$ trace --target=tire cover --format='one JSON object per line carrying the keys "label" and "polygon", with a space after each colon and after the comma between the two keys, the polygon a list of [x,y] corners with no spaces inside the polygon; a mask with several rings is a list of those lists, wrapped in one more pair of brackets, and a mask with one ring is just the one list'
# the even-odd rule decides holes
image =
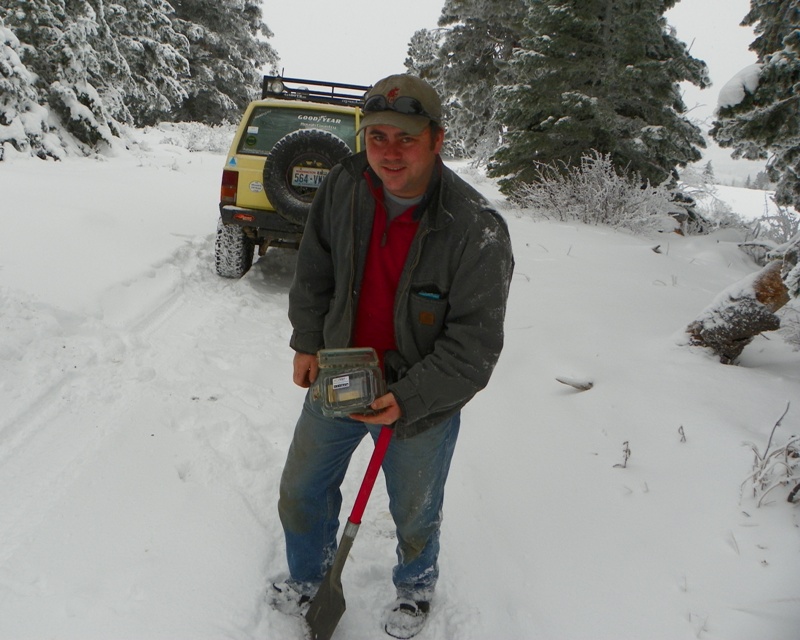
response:
{"label": "tire cover", "polygon": [[318,185],[296,186],[292,184],[296,168],[303,168],[327,171],[352,152],[346,143],[333,133],[315,129],[297,130],[286,135],[276,143],[266,158],[263,179],[264,188],[269,201],[281,216],[293,223],[304,225]]}

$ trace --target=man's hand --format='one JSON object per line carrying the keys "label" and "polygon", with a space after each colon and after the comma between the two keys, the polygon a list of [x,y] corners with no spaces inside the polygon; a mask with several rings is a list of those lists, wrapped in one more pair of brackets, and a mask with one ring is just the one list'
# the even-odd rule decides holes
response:
{"label": "man's hand", "polygon": [[303,388],[309,388],[312,383],[316,380],[319,372],[318,360],[316,355],[296,352],[294,356],[293,365],[293,380],[295,384]]}
{"label": "man's hand", "polygon": [[350,414],[350,418],[369,424],[386,425],[390,425],[397,421],[402,415],[402,411],[393,393],[390,392],[376,399],[369,407],[378,413],[369,415],[363,414]]}

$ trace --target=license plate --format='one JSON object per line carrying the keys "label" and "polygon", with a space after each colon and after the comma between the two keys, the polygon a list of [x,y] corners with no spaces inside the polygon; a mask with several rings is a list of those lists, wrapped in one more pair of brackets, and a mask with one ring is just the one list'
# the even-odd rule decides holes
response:
{"label": "license plate", "polygon": [[306,187],[315,188],[319,187],[325,177],[328,173],[330,169],[320,168],[294,167],[292,171],[292,186],[299,187]]}

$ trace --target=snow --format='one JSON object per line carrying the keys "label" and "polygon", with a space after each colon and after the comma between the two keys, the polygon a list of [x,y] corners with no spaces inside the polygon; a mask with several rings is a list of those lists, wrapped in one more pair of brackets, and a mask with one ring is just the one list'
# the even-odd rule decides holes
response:
{"label": "snow", "polygon": [[[0,164],[0,198],[5,224],[0,239],[0,615],[0,639],[302,639],[301,621],[274,612],[263,602],[267,583],[285,574],[284,547],[276,508],[279,476],[304,392],[293,386],[286,305],[295,254],[273,249],[240,281],[223,280],[213,273],[213,243],[223,154],[188,151],[160,141],[154,129],[145,144],[103,160],[69,158],[57,163],[14,156]],[[719,292],[756,270],[730,230],[707,236],[662,235],[648,238],[581,224],[539,221],[504,205],[493,183],[466,169],[462,174],[504,211],[512,233],[517,263],[508,311],[506,347],[489,387],[468,404],[448,486],[442,538],[441,581],[428,624],[418,639],[676,640],[680,638],[797,640],[800,622],[799,509],[786,501],[789,487],[776,488],[760,508],[746,479],[753,473],[752,442],[761,453],[788,402],[793,403],[772,441],[774,450],[800,431],[800,355],[775,334],[758,338],[745,349],[739,366],[726,366],[685,343],[684,329]],[[348,607],[334,638],[358,640],[382,637],[380,614],[391,601],[394,543],[385,490],[378,482],[343,575]],[[344,488],[346,517],[370,455],[366,441],[354,457]]]}
{"label": "snow", "polygon": [[736,106],[743,101],[747,94],[753,94],[758,86],[762,65],[760,64],[753,64],[747,66],[737,73],[728,81],[722,87],[719,93],[717,105],[718,109]]}
{"label": "snow", "polygon": [[774,201],[774,191],[766,191],[755,189],[738,188],[724,185],[715,185],[715,196],[722,200],[730,209],[734,213],[740,216],[745,220],[756,220],[765,216],[778,215],[780,210]]}

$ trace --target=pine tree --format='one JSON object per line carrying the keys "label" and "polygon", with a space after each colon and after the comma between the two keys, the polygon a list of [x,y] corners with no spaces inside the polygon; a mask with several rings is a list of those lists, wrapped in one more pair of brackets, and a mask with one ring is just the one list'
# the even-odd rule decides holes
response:
{"label": "pine tree", "polygon": [[442,113],[443,125],[447,130],[443,150],[444,154],[453,157],[464,157],[465,153],[459,137],[451,124],[453,117],[451,109],[452,101],[447,99],[444,84],[444,71],[441,61],[440,53],[445,30],[441,29],[422,29],[415,32],[409,42],[405,65],[407,73],[424,79],[435,88],[438,94],[443,97],[442,104]]}
{"label": "pine tree", "polygon": [[785,37],[800,27],[797,0],[751,0],[751,8],[740,24],[752,27],[757,36],[749,48],[756,53],[759,62],[763,62],[768,56],[777,51],[783,50]]}
{"label": "pine tree", "polygon": [[[254,0],[224,0],[223,5],[205,0],[179,0],[176,10],[165,0],[0,0],[0,18],[15,37],[14,54],[30,73],[29,88],[35,95],[35,101],[61,122],[62,138],[72,136],[84,153],[89,153],[102,143],[110,144],[121,132],[121,124],[140,126],[164,120],[186,119],[214,123],[234,119],[260,87],[259,69],[269,63],[274,67],[278,58],[273,50],[259,35],[271,36],[261,19],[261,6]],[[23,77],[17,73],[14,80],[18,86]],[[10,57],[8,42],[4,54]]]}
{"label": "pine tree", "polygon": [[526,0],[504,0],[500,2],[488,2],[484,0],[446,0],[438,24],[445,30],[439,53],[439,64],[441,68],[441,86],[437,87],[446,98],[446,110],[449,142],[459,150],[459,155],[470,157],[480,162],[485,161],[496,149],[499,143],[502,126],[497,117],[498,105],[496,89],[510,80],[508,63],[523,34],[522,20],[526,12]]}
{"label": "pine tree", "polygon": [[[436,89],[438,94],[443,95],[443,70],[440,61],[440,52],[444,33],[444,29],[420,29],[413,34],[408,44],[407,55],[404,65],[407,73],[424,79]],[[444,118],[447,119],[446,108],[446,102],[443,98]]]}
{"label": "pine tree", "polygon": [[407,57],[404,63],[408,73],[424,79],[434,86],[439,86],[441,82],[442,69],[438,61],[443,33],[441,29],[422,29],[415,32],[410,39],[407,52]]}
{"label": "pine tree", "polygon": [[118,130],[118,124],[111,113],[124,120],[127,115],[123,101],[115,87],[115,79],[124,63],[118,52],[105,24],[101,0],[95,0],[94,6],[86,0],[62,2],[53,3],[64,7],[63,29],[54,35],[56,40],[37,50],[44,54],[42,64],[36,64],[36,70],[47,86],[47,102],[51,110],[59,116],[66,130],[80,141],[94,147],[100,142],[111,143]]}
{"label": "pine tree", "polygon": [[525,24],[528,31],[511,63],[514,79],[501,93],[501,120],[509,128],[505,141],[490,164],[490,175],[505,176],[500,184],[505,191],[512,190],[515,183],[535,180],[535,162],[560,163],[567,167],[577,165],[590,150],[610,155],[618,170],[638,173],[642,178],[656,185],[675,176],[675,168],[700,159],[699,147],[706,146],[699,128],[682,115],[687,111],[678,86],[684,80],[705,88],[709,82],[705,63],[692,57],[667,24],[662,14],[676,3],[671,0],[530,0]]}
{"label": "pine tree", "polygon": [[107,20],[118,53],[122,60],[115,79],[127,112],[125,120],[136,126],[152,125],[161,120],[169,120],[173,111],[177,110],[188,96],[188,92],[184,85],[189,79],[189,43],[186,37],[176,32],[171,21],[173,10],[166,0],[118,0],[117,4],[107,6]]}
{"label": "pine tree", "polygon": [[742,24],[753,26],[757,37],[749,47],[756,53],[760,69],[757,86],[753,92],[745,91],[743,98],[738,104],[721,104],[710,134],[721,146],[733,149],[732,157],[767,161],[768,178],[776,185],[775,200],[780,205],[790,205],[800,209],[800,92],[796,89],[800,83],[800,0],[751,0],[751,8]]}
{"label": "pine tree", "polygon": [[22,62],[36,75],[37,100],[59,119],[64,132],[84,144],[83,151],[87,152],[100,142],[110,143],[118,131],[118,118],[124,120],[128,114],[121,94],[117,87],[120,70],[124,68],[124,59],[119,55],[112,35],[105,20],[103,0],[0,0],[0,6],[7,24],[23,44]]}
{"label": "pine tree", "polygon": [[99,0],[0,0],[15,33],[25,44],[28,62],[38,79],[39,102],[60,116],[66,130],[91,147],[101,140],[110,142],[122,123],[137,125],[152,124],[156,119],[153,114],[164,115],[180,104],[186,95],[177,81],[178,74],[188,75],[188,64],[175,47],[182,47],[188,51],[188,42],[171,29],[167,11],[173,11],[164,0],[121,0],[114,4]]}
{"label": "pine tree", "polygon": [[175,29],[186,37],[189,43],[189,61],[191,78],[185,86],[188,94],[174,119],[217,124],[238,119],[239,114],[258,93],[261,85],[261,69],[268,66],[275,70],[277,63],[277,54],[265,40],[260,40],[259,36],[269,37],[273,35],[262,19],[261,3],[254,0],[174,0],[175,18],[173,22]]}
{"label": "pine tree", "polygon": [[35,75],[25,66],[20,58],[21,44],[16,36],[4,24],[0,16],[0,160],[4,159],[7,145],[18,151],[31,153],[43,158],[48,157],[62,157],[57,138],[51,133],[47,120],[47,110],[38,104],[38,96],[35,86]]}
{"label": "pine tree", "polygon": [[759,171],[753,183],[753,188],[760,190],[769,190],[771,187],[770,181],[766,171]]}

